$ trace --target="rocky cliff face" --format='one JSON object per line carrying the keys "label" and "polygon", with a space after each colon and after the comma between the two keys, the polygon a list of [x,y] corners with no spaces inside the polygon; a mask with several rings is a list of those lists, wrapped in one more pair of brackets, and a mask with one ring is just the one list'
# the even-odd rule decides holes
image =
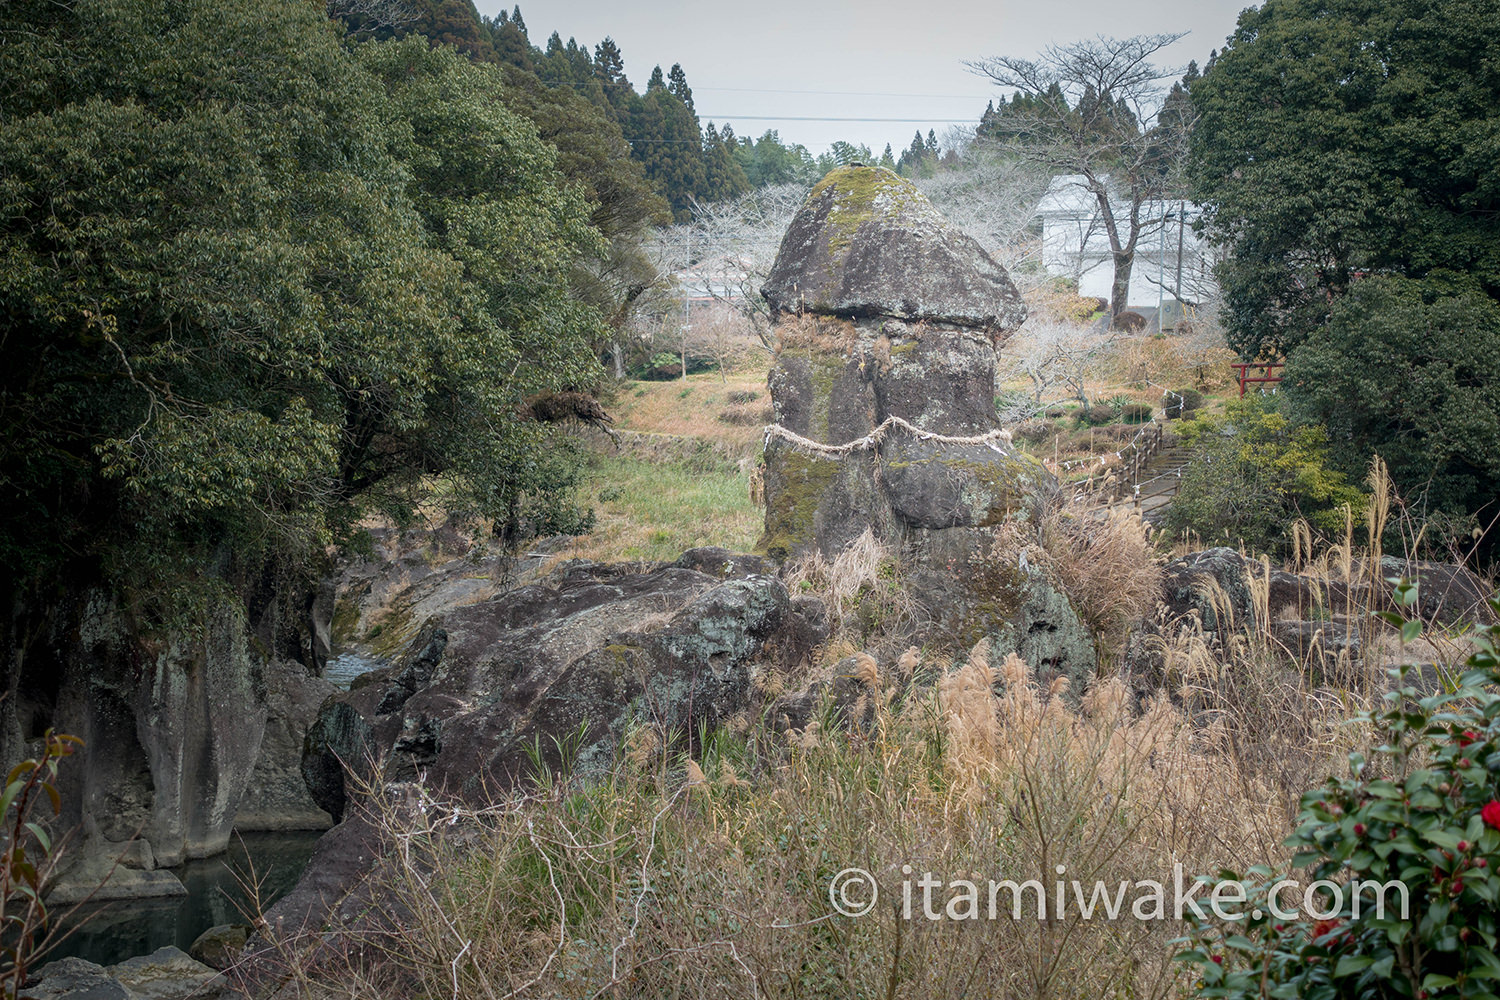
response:
{"label": "rocky cliff face", "polygon": [[[29,755],[47,728],[80,736],[85,744],[59,771],[63,810],[54,827],[70,836],[54,898],[57,902],[87,894],[108,873],[109,884],[99,898],[179,894],[183,887],[163,868],[224,851],[234,828],[321,828],[331,824],[299,785],[277,784],[276,769],[295,779],[302,732],[325,694],[305,664],[273,658],[277,644],[315,659],[319,630],[308,618],[298,623],[278,595],[260,604],[217,578],[180,593],[168,610],[157,604],[148,615],[126,595],[84,585],[57,599],[16,608],[10,621],[7,696],[0,703],[0,757],[10,763]],[[296,752],[267,752],[287,743],[296,729]]]}
{"label": "rocky cliff face", "polygon": [[778,355],[769,379],[775,420],[765,449],[766,548],[775,558],[792,559],[815,552],[831,560],[867,530],[900,556],[911,589],[930,617],[929,642],[963,648],[988,635],[1004,648],[1022,650],[1035,665],[1081,676],[1093,672],[1093,643],[1065,600],[1031,571],[997,565],[991,551],[998,526],[1056,488],[1052,477],[1036,460],[1013,449],[995,414],[996,349],[1025,318],[1024,304],[1007,275],[974,241],[949,224],[912,185],[882,167],[850,167],[831,172],[814,190],[790,225],[763,293],[777,312]]}

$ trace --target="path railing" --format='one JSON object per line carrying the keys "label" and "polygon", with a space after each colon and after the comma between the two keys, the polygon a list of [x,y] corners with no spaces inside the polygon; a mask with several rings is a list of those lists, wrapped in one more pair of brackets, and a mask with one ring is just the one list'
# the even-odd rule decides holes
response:
{"label": "path railing", "polygon": [[1109,465],[1085,479],[1065,484],[1068,489],[1085,492],[1097,492],[1110,491],[1123,496],[1138,483],[1140,473],[1160,449],[1165,437],[1165,429],[1162,423],[1153,418],[1134,436],[1130,442],[1116,453],[1121,460],[1120,465]]}

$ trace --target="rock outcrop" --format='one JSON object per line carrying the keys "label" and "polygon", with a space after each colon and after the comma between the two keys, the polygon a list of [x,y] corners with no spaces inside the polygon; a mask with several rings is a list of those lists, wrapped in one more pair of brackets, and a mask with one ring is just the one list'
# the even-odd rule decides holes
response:
{"label": "rock outcrop", "polygon": [[[108,878],[95,900],[177,895],[185,891],[169,867],[224,851],[234,828],[316,828],[330,825],[302,789],[297,770],[304,727],[328,692],[315,677],[321,629],[309,605],[294,614],[279,595],[255,601],[261,581],[237,590],[226,578],[184,582],[172,596],[137,600],[85,585],[24,610],[10,622],[12,647],[7,696],[0,700],[0,757],[8,765],[33,754],[46,728],[79,736],[84,745],[60,766],[57,783],[63,805],[53,830],[69,838],[52,888],[54,903],[83,898]],[[307,656],[310,662],[295,662],[277,653]]]}
{"label": "rock outcrop", "polygon": [[778,358],[769,378],[774,418],[766,449],[764,546],[774,557],[789,559],[816,552],[831,560],[867,531],[899,556],[909,587],[931,621],[925,640],[957,650],[989,636],[1001,651],[1020,650],[1041,668],[1051,667],[1081,680],[1095,669],[1093,641],[1066,601],[1031,568],[998,565],[993,552],[997,529],[1032,503],[1056,493],[1055,480],[1038,461],[1012,448],[995,412],[997,348],[1025,318],[1024,305],[1005,272],[977,243],[948,223],[911,184],[884,168],[855,166],[832,171],[813,191],[789,228],[763,292],[777,314]]}
{"label": "rock outcrop", "polygon": [[777,578],[760,573],[761,560],[696,549],[674,565],[643,573],[594,563],[573,566],[553,584],[524,586],[491,600],[429,618],[395,665],[325,703],[306,740],[302,770],[316,801],[339,817],[348,805],[345,766],[359,771],[369,760],[379,760],[384,781],[404,781],[422,774],[429,785],[447,794],[479,798],[517,782],[538,766],[600,772],[610,764],[619,738],[632,717],[690,733],[727,722],[750,705],[752,685],[758,672],[802,659],[825,633]]}
{"label": "rock outcrop", "polygon": [[333,821],[329,813],[313,800],[300,771],[306,733],[317,720],[321,705],[338,690],[334,684],[307,671],[301,664],[276,660],[264,669],[267,714],[259,751],[239,803],[233,826],[240,831],[313,830],[330,828]]}
{"label": "rock outcrop", "polygon": [[[60,768],[58,783],[64,804],[58,828],[76,832],[74,858],[83,863],[124,856],[124,865],[146,870],[216,853],[226,848],[239,803],[256,761],[268,712],[260,659],[252,654],[243,603],[214,588],[205,588],[188,622],[170,631],[142,627],[126,608],[99,591],[85,591],[56,608],[47,636],[34,642],[16,680],[16,703],[7,705],[6,757],[18,759],[46,725],[81,737],[85,745]],[[159,886],[147,878],[139,886],[141,893],[170,889],[171,878]],[[39,674],[47,674],[44,687],[36,686]]]}
{"label": "rock outcrop", "polygon": [[37,971],[21,995],[34,1000],[195,1000],[216,1000],[231,994],[230,983],[215,970],[197,961],[176,947],[164,947],[149,955],[134,958],[107,968],[78,958],[66,958],[47,964]]}

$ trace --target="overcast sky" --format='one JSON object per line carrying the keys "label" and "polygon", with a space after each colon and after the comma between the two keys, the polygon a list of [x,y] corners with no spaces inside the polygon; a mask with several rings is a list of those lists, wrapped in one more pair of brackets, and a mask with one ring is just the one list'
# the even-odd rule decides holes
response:
{"label": "overcast sky", "polygon": [[[1187,30],[1191,34],[1162,53],[1162,63],[1185,66],[1190,58],[1203,62],[1211,49],[1220,48],[1249,0],[1063,0],[765,0],[734,4],[688,0],[521,0],[521,11],[532,43],[543,48],[552,31],[592,48],[607,34],[619,44],[632,85],[642,91],[654,65],[683,64],[701,121],[730,122],[738,135],[756,135],[777,128],[784,142],[800,142],[816,155],[837,139],[866,144],[878,155],[888,141],[898,153],[910,143],[914,130],[944,132],[951,124],[974,124],[997,90],[964,68],[963,60],[998,55],[1034,57],[1044,46],[1099,34],[1120,37]],[[481,13],[493,16],[516,1],[475,0]],[[797,120],[830,118],[896,119],[900,121]]]}

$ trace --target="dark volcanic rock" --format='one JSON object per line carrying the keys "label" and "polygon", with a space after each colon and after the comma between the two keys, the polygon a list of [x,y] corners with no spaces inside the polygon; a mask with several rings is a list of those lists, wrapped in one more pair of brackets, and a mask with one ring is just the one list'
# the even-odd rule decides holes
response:
{"label": "dark volcanic rock", "polygon": [[[609,566],[579,566],[570,571],[558,587],[526,586],[489,602],[458,609],[429,622],[412,643],[392,677],[329,700],[309,736],[303,771],[320,803],[343,807],[339,765],[369,748],[383,758],[384,778],[399,781],[424,773],[428,783],[449,793],[479,796],[523,778],[531,766],[527,751],[539,746],[548,766],[607,767],[622,729],[633,715],[688,732],[725,722],[748,706],[755,671],[803,657],[824,633],[794,607],[781,581],[752,573],[727,579],[675,565],[644,573],[622,573]],[[744,558],[716,552],[701,557],[716,569]],[[576,761],[560,761],[563,746],[576,749]]]}
{"label": "dark volcanic rock", "polygon": [[1006,273],[974,240],[947,222],[915,187],[890,170],[881,167],[853,166],[834,170],[816,186],[784,236],[775,263],[762,292],[775,311],[812,312],[849,317],[891,317],[997,330],[1014,330],[1025,317],[1024,305]]}
{"label": "dark volcanic rock", "polygon": [[327,812],[336,823],[342,819],[347,804],[345,774],[346,768],[362,776],[368,776],[367,763],[372,760],[376,752],[371,726],[353,706],[331,699],[321,706],[318,716],[305,735],[300,770],[309,794],[318,807]]}
{"label": "dark volcanic rock", "polygon": [[313,675],[300,663],[279,661],[266,666],[267,718],[259,755],[236,813],[235,828],[242,831],[267,830],[323,830],[332,825],[332,817],[313,800],[300,773],[305,735],[317,718],[321,704],[338,690],[333,683]]}
{"label": "dark volcanic rock", "polygon": [[1235,549],[1218,547],[1187,555],[1169,562],[1163,569],[1164,594],[1169,616],[1178,617],[1196,611],[1205,630],[1225,631],[1254,624],[1254,605],[1250,587],[1252,574],[1260,564],[1247,559]]}
{"label": "dark volcanic rock", "polygon": [[80,958],[68,957],[47,964],[33,974],[31,984],[20,994],[32,1000],[134,1000],[133,995],[121,984],[112,978],[103,967]]}
{"label": "dark volcanic rock", "polygon": [[1475,574],[1462,565],[1403,559],[1386,555],[1381,561],[1380,576],[1384,580],[1394,577],[1405,577],[1418,583],[1417,613],[1426,621],[1443,625],[1470,624],[1488,624],[1496,621],[1487,599],[1495,593]]}
{"label": "dark volcanic rock", "polygon": [[194,940],[189,949],[189,955],[195,960],[210,968],[222,971],[231,967],[239,957],[253,928],[245,924],[221,924],[207,929]]}
{"label": "dark volcanic rock", "polygon": [[196,961],[179,949],[169,946],[107,968],[76,958],[67,958],[47,964],[37,971],[33,982],[19,995],[34,1000],[188,1000],[217,1000],[229,992],[229,983],[213,969]]}

